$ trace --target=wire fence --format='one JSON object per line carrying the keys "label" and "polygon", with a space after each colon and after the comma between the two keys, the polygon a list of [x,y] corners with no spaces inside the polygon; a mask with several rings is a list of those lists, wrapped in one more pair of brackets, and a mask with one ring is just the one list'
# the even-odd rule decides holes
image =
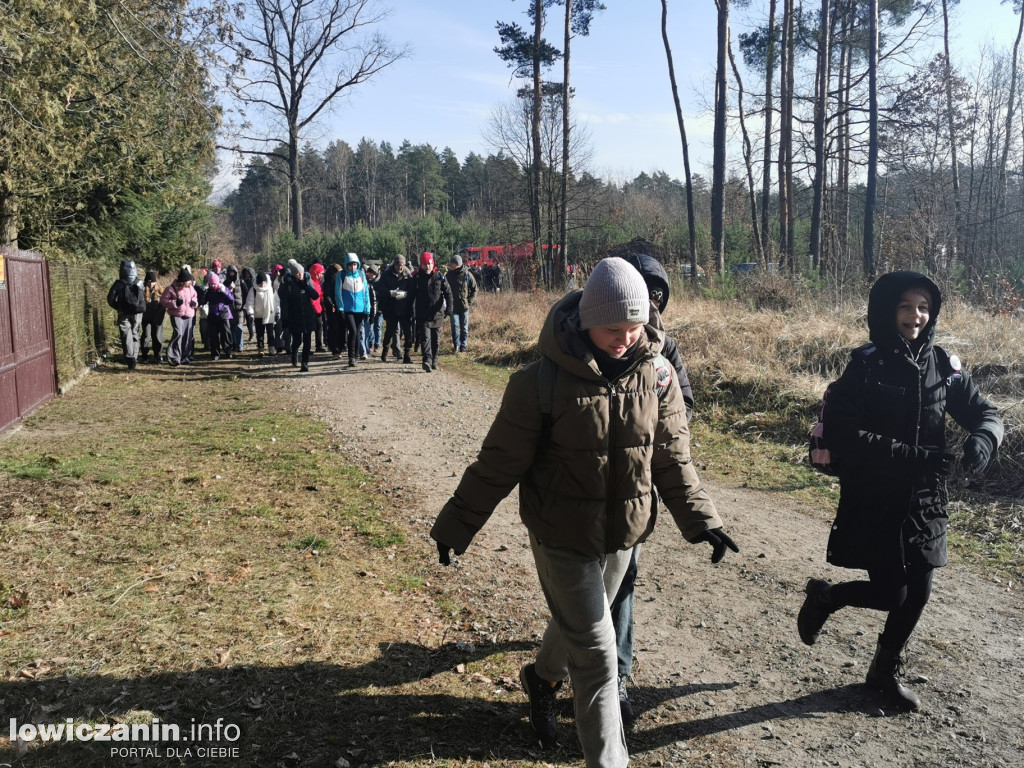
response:
{"label": "wire fence", "polygon": [[115,311],[107,305],[106,296],[111,285],[117,278],[116,270],[104,268],[96,264],[78,265],[49,261],[49,271],[51,302],[53,319],[58,387],[62,391],[85,370],[109,354],[119,343]]}

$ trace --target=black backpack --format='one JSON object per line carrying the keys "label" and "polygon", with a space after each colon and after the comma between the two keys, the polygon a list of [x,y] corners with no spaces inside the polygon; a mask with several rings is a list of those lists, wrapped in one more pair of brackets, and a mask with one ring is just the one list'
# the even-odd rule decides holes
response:
{"label": "black backpack", "polygon": [[126,283],[119,296],[119,303],[118,310],[127,315],[144,313],[146,306],[144,288],[140,283],[136,282]]}

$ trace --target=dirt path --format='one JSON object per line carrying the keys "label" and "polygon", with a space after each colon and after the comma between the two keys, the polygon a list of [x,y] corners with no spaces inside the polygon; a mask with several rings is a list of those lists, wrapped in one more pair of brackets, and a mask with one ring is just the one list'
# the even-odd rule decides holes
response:
{"label": "dirt path", "polygon": [[[850,608],[832,619],[816,647],[801,645],[794,624],[807,577],[849,578],[851,573],[829,568],[822,561],[828,526],[825,516],[784,497],[713,484],[711,494],[742,552],[712,566],[709,547],[687,545],[666,514],[642,554],[636,608],[637,687],[632,697],[641,715],[628,739],[635,765],[787,766],[1019,766],[1024,764],[1024,623],[1019,585],[987,580],[956,565],[938,571],[933,598],[911,643],[908,674],[925,705],[920,714],[889,715],[862,684],[881,625],[881,614]],[[416,366],[370,361],[351,371],[318,356],[309,375],[279,378],[270,383],[317,405],[318,413],[343,439],[355,461],[380,474],[406,505],[411,540],[421,539],[425,558],[435,556],[426,531],[478,449],[499,404],[500,392],[489,398],[461,396],[467,382],[443,369],[428,375]],[[489,631],[510,633],[517,640],[536,639],[547,617],[513,495],[504,502],[455,569],[438,569],[436,582],[457,601],[469,601],[493,617]]]}

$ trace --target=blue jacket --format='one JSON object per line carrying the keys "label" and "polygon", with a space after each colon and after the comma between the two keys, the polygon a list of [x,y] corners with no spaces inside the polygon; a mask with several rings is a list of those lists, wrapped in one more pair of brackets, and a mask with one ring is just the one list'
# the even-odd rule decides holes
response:
{"label": "blue jacket", "polygon": [[[338,274],[335,280],[335,296],[336,306],[346,313],[354,313],[369,314],[371,310],[371,302],[369,294],[369,284],[368,280],[357,255],[349,252],[346,259],[345,267],[342,272]],[[354,271],[350,271],[347,266],[354,262],[358,268]]]}

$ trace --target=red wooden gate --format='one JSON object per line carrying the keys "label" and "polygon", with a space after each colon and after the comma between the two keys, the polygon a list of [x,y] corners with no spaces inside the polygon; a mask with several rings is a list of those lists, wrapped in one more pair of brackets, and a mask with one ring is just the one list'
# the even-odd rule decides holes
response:
{"label": "red wooden gate", "polygon": [[0,248],[0,431],[6,429],[55,395],[57,384],[48,267],[43,257],[39,253]]}

